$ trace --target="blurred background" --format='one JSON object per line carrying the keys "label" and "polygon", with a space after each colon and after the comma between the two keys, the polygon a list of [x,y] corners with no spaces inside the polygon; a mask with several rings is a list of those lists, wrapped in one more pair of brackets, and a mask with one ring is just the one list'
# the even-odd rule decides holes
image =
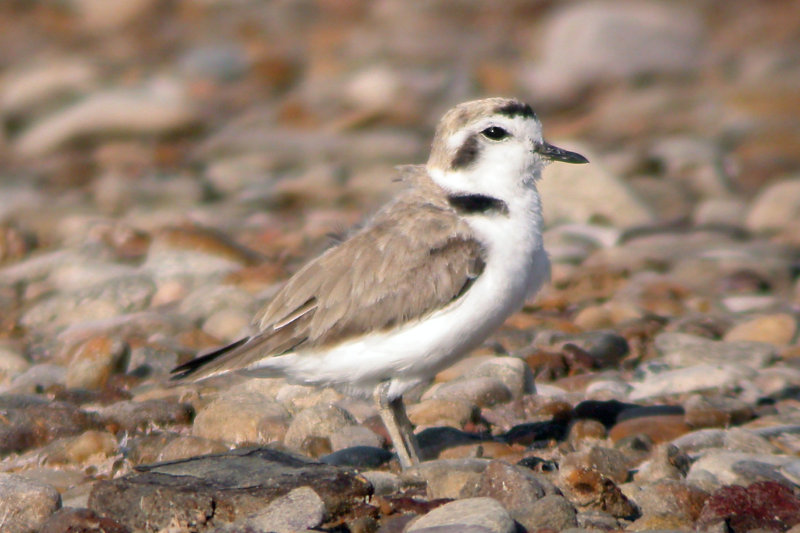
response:
{"label": "blurred background", "polygon": [[[57,276],[47,269],[39,281],[8,297],[18,309],[56,290],[75,289],[118,272],[119,264],[142,266],[156,279],[156,290],[132,308],[178,302],[207,279],[192,269],[218,274],[251,264],[238,281],[254,292],[271,287],[328,242],[328,236],[357,222],[397,191],[395,164],[425,163],[434,126],[445,110],[464,100],[494,95],[516,96],[531,103],[542,119],[548,140],[585,153],[593,164],[549,166],[541,185],[557,282],[566,278],[593,253],[641,233],[717,227],[711,241],[757,234],[785,245],[800,245],[800,3],[791,0],[681,1],[638,0],[562,2],[542,0],[475,1],[333,0],[269,1],[245,0],[8,0],[0,4],[0,260],[12,264],[38,251],[68,248],[81,253],[62,263],[85,264]],[[217,257],[225,269],[207,258],[185,267],[175,267],[174,250],[193,250]],[[789,289],[794,277],[782,251],[780,286]],[[663,258],[624,268],[666,270]],[[6,281],[31,280],[30,265],[24,265]],[[705,288],[709,272],[687,280],[694,290]],[[23,319],[23,326],[50,324],[47,312],[42,320]]]}

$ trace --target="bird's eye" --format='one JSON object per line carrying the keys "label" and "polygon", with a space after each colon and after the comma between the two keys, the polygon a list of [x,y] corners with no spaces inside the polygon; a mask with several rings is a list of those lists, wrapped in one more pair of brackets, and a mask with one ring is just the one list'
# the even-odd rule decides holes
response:
{"label": "bird's eye", "polygon": [[482,135],[491,140],[499,141],[506,138],[510,136],[509,132],[504,129],[500,127],[495,126],[491,126],[481,131]]}

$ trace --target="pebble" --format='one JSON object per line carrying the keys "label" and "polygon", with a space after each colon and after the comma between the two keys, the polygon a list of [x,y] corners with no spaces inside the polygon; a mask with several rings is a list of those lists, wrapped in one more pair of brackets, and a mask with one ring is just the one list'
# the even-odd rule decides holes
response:
{"label": "pebble", "polygon": [[[792,506],[770,482],[796,490],[800,436],[795,392],[800,386],[797,339],[800,134],[787,117],[797,116],[796,17],[767,3],[723,3],[666,3],[655,0],[594,0],[521,9],[522,1],[497,3],[490,12],[478,2],[461,2],[456,13],[447,1],[313,2],[316,14],[293,2],[207,2],[176,10],[153,0],[133,0],[113,10],[105,0],[64,0],[31,9],[7,8],[0,87],[0,150],[9,162],[0,173],[0,469],[62,491],[62,506],[37,528],[49,533],[76,530],[132,531],[320,529],[397,533],[447,503],[492,497],[519,530],[780,529],[768,517]],[[372,398],[348,398],[338,391],[230,375],[196,384],[168,385],[169,370],[190,356],[251,332],[250,319],[303,264],[330,245],[329,233],[343,234],[406,186],[394,164],[424,163],[437,117],[456,101],[521,91],[530,95],[550,141],[589,156],[590,165],[549,164],[539,185],[546,224],[542,238],[553,263],[551,280],[478,349],[404,396],[426,463],[401,475]],[[460,525],[460,516],[427,531],[490,532],[488,525]],[[295,489],[308,497],[292,525]],[[766,498],[787,504],[775,507],[752,505]],[[736,46],[738,35],[748,35],[748,49]],[[746,502],[735,517],[730,502]]]}
{"label": "pebble", "polygon": [[14,144],[14,151],[23,157],[31,158],[48,154],[77,139],[103,135],[115,131],[122,131],[134,134],[150,134],[167,133],[186,127],[197,120],[196,113],[183,94],[184,88],[174,81],[160,80],[141,90],[111,90],[95,93],[43,119],[22,133]]}
{"label": "pebble", "polygon": [[332,435],[346,427],[356,425],[356,421],[351,414],[338,406],[330,405],[319,405],[302,410],[294,416],[288,428],[283,442],[290,448],[301,449],[305,441],[310,438],[315,437],[330,439]]}
{"label": "pebble", "polygon": [[[703,25],[696,12],[687,6],[669,6],[650,1],[625,4],[608,1],[592,1],[554,10],[543,24],[546,29],[540,37],[543,50],[541,65],[526,76],[525,80],[533,94],[551,98],[561,91],[573,90],[586,84],[610,79],[648,74],[683,73],[690,72],[698,66],[698,53],[703,33]],[[617,42],[613,36],[626,35],[625,43]]]}
{"label": "pebble", "polygon": [[755,232],[775,232],[786,228],[788,223],[800,216],[800,180],[796,177],[791,177],[774,183],[762,189],[747,212],[745,225],[748,229]]}
{"label": "pebble", "polygon": [[768,366],[776,357],[775,347],[765,343],[742,340],[733,341],[728,339],[724,342],[713,341],[683,333],[667,333],[658,334],[655,339],[655,348],[666,362],[674,367],[685,367],[702,363],[715,364],[739,364],[758,369]]}
{"label": "pebble", "polygon": [[747,341],[769,343],[779,346],[787,345],[794,339],[797,332],[797,322],[791,314],[781,314],[767,315],[751,319],[738,324],[726,332],[723,340],[727,342]]}
{"label": "pebble", "polygon": [[68,388],[98,389],[103,387],[108,381],[112,374],[120,371],[127,353],[127,347],[121,342],[105,336],[97,336],[77,346],[72,355],[65,377],[65,383]]}
{"label": "pebble", "polygon": [[461,528],[479,527],[493,533],[513,533],[517,530],[513,520],[497,501],[491,498],[468,498],[448,503],[437,508],[410,523],[406,529],[406,533],[419,533],[440,526],[457,526],[459,531],[465,531]]}
{"label": "pebble", "polygon": [[512,399],[512,393],[503,381],[494,377],[477,377],[469,378],[465,376],[464,378],[443,384],[432,388],[423,396],[423,400],[432,399],[455,401],[465,401],[473,405],[484,407],[507,402]]}
{"label": "pebble", "polygon": [[629,396],[630,400],[635,401],[659,396],[718,390],[730,390],[738,386],[744,381],[749,381],[754,377],[755,373],[751,368],[726,364],[713,365],[709,364],[699,364],[691,366],[650,375],[640,382],[632,382],[633,390]]}
{"label": "pebble", "polygon": [[324,502],[311,487],[298,487],[287,494],[273,501],[264,509],[221,528],[221,533],[226,531],[235,532],[244,529],[267,531],[278,533],[289,533],[316,528],[324,522],[327,516],[327,510]]}
{"label": "pebble", "polygon": [[289,416],[285,408],[270,398],[250,393],[238,393],[232,392],[219,397],[208,405],[198,411],[192,426],[192,434],[197,437],[233,444],[249,443],[254,444],[280,441],[288,436]]}
{"label": "pebble", "polygon": [[[225,453],[142,467],[139,472],[95,483],[87,506],[99,515],[109,517],[133,530],[162,529],[173,523],[182,521],[205,525],[212,516],[216,526],[236,522],[268,511],[268,505],[283,498],[272,510],[286,520],[292,520],[292,514],[287,511],[295,503],[304,510],[304,520],[322,520],[318,499],[322,500],[327,516],[335,519],[357,501],[363,501],[371,489],[369,483],[350,470],[316,463],[269,448],[246,448]],[[303,487],[307,488],[288,499],[285,495]]]}
{"label": "pebble", "polygon": [[21,475],[4,473],[0,473],[0,499],[3,503],[3,517],[2,524],[4,532],[15,533],[31,533],[38,530],[41,525],[57,510],[61,507],[61,497],[57,490],[50,485],[29,479]]}
{"label": "pebble", "polygon": [[786,530],[800,523],[800,500],[795,496],[790,488],[775,482],[765,481],[744,486],[733,486],[723,487],[713,493],[706,502],[697,522],[698,527],[711,528],[723,523],[735,531],[760,529],[777,530]]}
{"label": "pebble", "polygon": [[428,495],[431,499],[450,498],[457,499],[466,485],[474,486],[489,463],[488,459],[465,458],[467,459],[446,459],[428,460],[403,472],[401,478],[409,481],[426,482]]}
{"label": "pebble", "polygon": [[578,522],[576,509],[567,499],[560,495],[552,494],[543,497],[513,516],[517,522],[523,525],[527,531],[535,531],[544,529],[558,531],[562,531],[572,528],[578,527]]}

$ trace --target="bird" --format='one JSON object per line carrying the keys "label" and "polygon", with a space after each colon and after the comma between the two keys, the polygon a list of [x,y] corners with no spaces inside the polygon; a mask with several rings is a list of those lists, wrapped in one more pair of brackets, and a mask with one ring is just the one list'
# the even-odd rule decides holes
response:
{"label": "bird", "polygon": [[401,180],[406,186],[362,226],[298,270],[253,319],[253,334],[199,356],[171,370],[173,380],[200,380],[232,372],[255,377],[284,377],[291,383],[335,388],[348,395],[374,399],[403,470],[420,463],[420,451],[403,403],[403,394],[425,382],[475,349],[550,278],[550,263],[543,245],[542,203],[537,188],[544,167],[551,162],[589,163],[584,156],[549,144],[542,136],[542,124],[529,104],[515,98],[493,97],[461,103],[445,113],[436,128],[427,164],[402,167]]}

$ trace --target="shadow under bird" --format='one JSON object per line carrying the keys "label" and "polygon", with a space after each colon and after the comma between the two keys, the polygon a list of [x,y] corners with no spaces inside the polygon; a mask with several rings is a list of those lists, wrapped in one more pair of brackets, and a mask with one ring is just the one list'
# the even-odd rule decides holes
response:
{"label": "shadow under bird", "polygon": [[335,387],[348,395],[374,397],[403,469],[419,463],[419,450],[401,398],[404,393],[455,362],[481,343],[549,279],[550,265],[542,240],[542,207],[536,185],[547,162],[588,163],[585,157],[549,144],[543,140],[541,124],[529,105],[515,99],[490,98],[462,103],[446,113],[438,125],[427,165],[405,167],[404,177],[407,187],[348,238],[311,261],[295,274],[254,319],[256,333],[196,358],[173,369],[173,379],[199,380],[234,371],[257,377],[282,377],[299,384]]}

